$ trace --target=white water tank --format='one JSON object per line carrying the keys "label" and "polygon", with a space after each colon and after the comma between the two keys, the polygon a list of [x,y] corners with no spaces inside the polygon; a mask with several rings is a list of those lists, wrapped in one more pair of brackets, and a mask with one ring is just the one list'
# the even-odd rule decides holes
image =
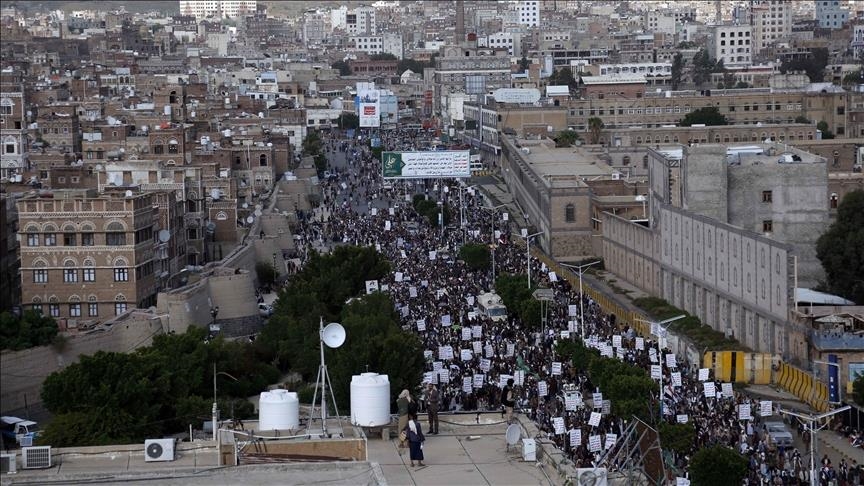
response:
{"label": "white water tank", "polygon": [[352,377],[350,389],[351,423],[358,426],[370,427],[375,426],[387,425],[391,422],[390,411],[390,385],[388,376],[375,373],[363,373]]}
{"label": "white water tank", "polygon": [[265,431],[274,430],[286,430],[297,429],[299,426],[299,401],[297,393],[284,390],[279,389],[266,392],[261,392],[259,400],[259,430]]}

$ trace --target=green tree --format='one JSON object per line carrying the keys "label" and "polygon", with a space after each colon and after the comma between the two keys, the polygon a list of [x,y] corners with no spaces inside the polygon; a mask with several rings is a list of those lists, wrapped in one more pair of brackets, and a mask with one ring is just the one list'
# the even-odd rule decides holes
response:
{"label": "green tree", "polygon": [[481,244],[467,243],[469,244],[462,245],[459,250],[459,258],[464,261],[468,268],[475,270],[486,270],[490,267],[491,261],[491,254],[488,246]]}
{"label": "green tree", "polygon": [[340,129],[355,129],[359,128],[359,118],[357,114],[353,113],[344,113],[339,116],[338,123]]}
{"label": "green tree", "polygon": [[331,68],[339,70],[340,76],[349,76],[353,73],[351,68],[348,62],[343,60],[335,62],[331,64]]}
{"label": "green tree", "polygon": [[857,71],[845,75],[842,80],[842,86],[850,86],[858,84],[864,84],[864,68],[862,68]]}
{"label": "green tree", "polygon": [[733,484],[740,484],[747,473],[748,461],[734,450],[723,446],[715,446],[701,449],[694,454],[690,463],[691,482],[701,486],[727,486]]}
{"label": "green tree", "polygon": [[601,118],[595,117],[590,117],[588,120],[588,130],[591,138],[590,139],[592,144],[596,144],[600,143],[601,133],[605,126]]}
{"label": "green tree", "polygon": [[57,322],[52,318],[32,310],[26,310],[20,318],[8,312],[0,313],[0,349],[7,349],[18,350],[50,344],[54,341],[58,334]]}
{"label": "green tree", "polygon": [[681,52],[677,52],[673,58],[673,62],[671,68],[671,79],[670,79],[672,90],[678,90],[683,76],[683,71],[686,63]]}
{"label": "green tree", "polygon": [[323,144],[321,137],[317,130],[308,130],[302,144],[302,151],[305,156],[316,156],[322,152]]}
{"label": "green tree", "polygon": [[702,107],[687,114],[680,122],[680,126],[691,126],[695,124],[703,124],[707,126],[726,125],[728,124],[726,117],[720,113],[718,107]]}
{"label": "green tree", "polygon": [[827,48],[813,48],[807,56],[790,59],[786,59],[782,61],[779,69],[782,74],[793,72],[803,71],[807,75],[811,82],[821,82],[824,80],[825,70],[829,60],[829,53]]}
{"label": "green tree", "polygon": [[817,240],[816,253],[826,273],[827,286],[830,291],[854,301],[859,304],[864,304],[864,190],[856,190],[846,194],[839,203],[836,219],[824,234]]}
{"label": "green tree", "polygon": [[712,59],[707,51],[703,48],[693,57],[693,65],[692,78],[694,83],[698,86],[700,86],[711,80],[711,74],[725,71],[725,68],[722,62]]}
{"label": "green tree", "polygon": [[829,130],[828,123],[823,120],[817,123],[817,128],[821,133],[822,139],[834,139],[835,137],[832,131]]}
{"label": "green tree", "polygon": [[797,115],[794,121],[796,123],[809,124],[812,122],[808,118],[802,115]]}
{"label": "green tree", "polygon": [[569,129],[563,130],[557,133],[554,139],[556,147],[568,147],[573,146],[576,142],[580,140],[579,134],[576,131]]}
{"label": "green tree", "polygon": [[672,424],[662,421],[658,428],[661,445],[664,449],[669,449],[680,455],[688,454],[694,445],[695,433],[695,429],[692,423],[680,424]]}
{"label": "green tree", "polygon": [[548,85],[567,85],[571,90],[576,89],[578,85],[571,69],[568,65],[563,68],[553,71],[548,80]]}
{"label": "green tree", "polygon": [[275,283],[279,275],[277,270],[271,262],[261,261],[256,263],[255,269],[259,283],[263,286],[269,286]]}
{"label": "green tree", "polygon": [[519,71],[520,73],[524,73],[528,71],[529,70],[530,62],[527,58],[527,57],[523,55],[519,62]]}

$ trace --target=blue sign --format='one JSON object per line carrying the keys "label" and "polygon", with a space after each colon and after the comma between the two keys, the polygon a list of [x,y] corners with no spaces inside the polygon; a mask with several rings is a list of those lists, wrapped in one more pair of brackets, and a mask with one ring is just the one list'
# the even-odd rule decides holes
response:
{"label": "blue sign", "polygon": [[828,366],[829,388],[829,402],[834,403],[840,403],[839,386],[839,366],[837,354],[828,354],[828,362],[833,364]]}

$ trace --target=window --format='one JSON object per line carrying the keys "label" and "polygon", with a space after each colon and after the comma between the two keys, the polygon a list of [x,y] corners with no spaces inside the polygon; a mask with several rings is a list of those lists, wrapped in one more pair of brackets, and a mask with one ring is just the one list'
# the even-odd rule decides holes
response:
{"label": "window", "polygon": [[88,316],[90,317],[94,317],[98,316],[98,303],[94,303],[90,302],[92,303],[88,303]]}
{"label": "window", "polygon": [[838,196],[836,193],[832,193],[830,197],[830,208],[833,209],[837,209],[838,205]]}
{"label": "window", "polygon": [[28,233],[27,236],[27,245],[30,246],[39,246],[39,235],[36,233]]}
{"label": "window", "polygon": [[175,140],[171,140],[168,145],[168,153],[171,154],[177,154],[178,152],[178,144]]}
{"label": "window", "polygon": [[259,165],[263,167],[266,166],[267,166],[267,158],[266,154],[261,154],[259,158]]}
{"label": "window", "polygon": [[64,268],[64,283],[74,283],[78,281],[77,269],[73,268]]}
{"label": "window", "polygon": [[48,283],[48,269],[34,269],[33,272],[33,283]]}
{"label": "window", "polygon": [[79,303],[71,303],[73,304],[69,304],[69,316],[72,317],[81,317],[81,304]]}
{"label": "window", "polygon": [[95,282],[95,268],[91,267],[85,267],[83,270],[83,281],[86,282]]}
{"label": "window", "polygon": [[60,309],[59,304],[57,304],[51,303],[53,304],[48,304],[49,311],[49,315],[52,317],[59,317],[60,315]]}
{"label": "window", "polygon": [[127,303],[125,302],[115,302],[115,315],[120,315],[126,312],[127,308]]}
{"label": "window", "polygon": [[763,232],[764,232],[768,233],[773,232],[773,221],[771,220],[763,220],[762,224]]}
{"label": "window", "polygon": [[626,166],[630,164],[631,160],[629,156],[624,156],[622,160],[622,165],[624,165]]}
{"label": "window", "polygon": [[64,246],[77,246],[77,235],[74,233],[64,233]]}
{"label": "window", "polygon": [[44,236],[44,242],[45,246],[56,246],[57,242],[56,233],[45,233]]}
{"label": "window", "polygon": [[94,234],[92,233],[82,233],[81,236],[81,245],[84,246],[94,246]]}
{"label": "window", "polygon": [[128,268],[114,268],[114,282],[127,282],[129,279],[129,273]]}
{"label": "window", "polygon": [[762,191],[762,202],[765,203],[769,203],[773,201],[773,195],[772,191],[768,190],[766,191]]}
{"label": "window", "polygon": [[565,221],[568,222],[574,222],[575,220],[575,208],[573,204],[567,204],[565,208]]}
{"label": "window", "polygon": [[32,310],[40,315],[43,313],[43,308],[41,303],[36,303],[31,305],[31,310]]}
{"label": "window", "polygon": [[107,225],[106,232],[106,245],[111,246],[119,246],[126,245],[126,235],[123,226],[119,222],[113,222]]}
{"label": "window", "polygon": [[153,153],[156,154],[163,154],[164,152],[164,146],[162,145],[154,145],[153,148]]}

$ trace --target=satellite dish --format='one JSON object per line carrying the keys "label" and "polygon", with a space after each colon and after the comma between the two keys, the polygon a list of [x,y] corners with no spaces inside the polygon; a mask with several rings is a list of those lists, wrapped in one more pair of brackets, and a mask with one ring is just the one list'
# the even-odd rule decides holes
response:
{"label": "satellite dish", "polygon": [[509,446],[517,444],[521,438],[521,432],[519,424],[512,424],[507,427],[505,435],[506,442]]}
{"label": "satellite dish", "polygon": [[133,196],[133,191],[129,190],[125,191],[125,197],[127,197],[128,198]]}
{"label": "satellite dish", "polygon": [[256,209],[254,212],[255,216],[261,216],[263,214],[261,209]]}
{"label": "satellite dish", "polygon": [[250,215],[246,218],[246,222],[249,224],[252,224],[254,221],[254,217]]}
{"label": "satellite dish", "polygon": [[343,326],[338,323],[329,323],[321,332],[321,339],[329,348],[338,348],[345,342],[346,336],[346,332]]}
{"label": "satellite dish", "polygon": [[214,233],[216,228],[216,224],[212,222],[208,222],[206,226],[206,230],[208,234],[212,234]]}
{"label": "satellite dish", "polygon": [[219,200],[221,193],[221,191],[217,188],[215,188],[211,190],[211,199],[215,201],[215,200]]}
{"label": "satellite dish", "polygon": [[243,202],[245,203],[242,204],[242,208],[245,209],[249,208],[248,207],[248,203]]}
{"label": "satellite dish", "polygon": [[170,240],[170,231],[163,229],[158,232],[158,238],[160,242],[164,243]]}

